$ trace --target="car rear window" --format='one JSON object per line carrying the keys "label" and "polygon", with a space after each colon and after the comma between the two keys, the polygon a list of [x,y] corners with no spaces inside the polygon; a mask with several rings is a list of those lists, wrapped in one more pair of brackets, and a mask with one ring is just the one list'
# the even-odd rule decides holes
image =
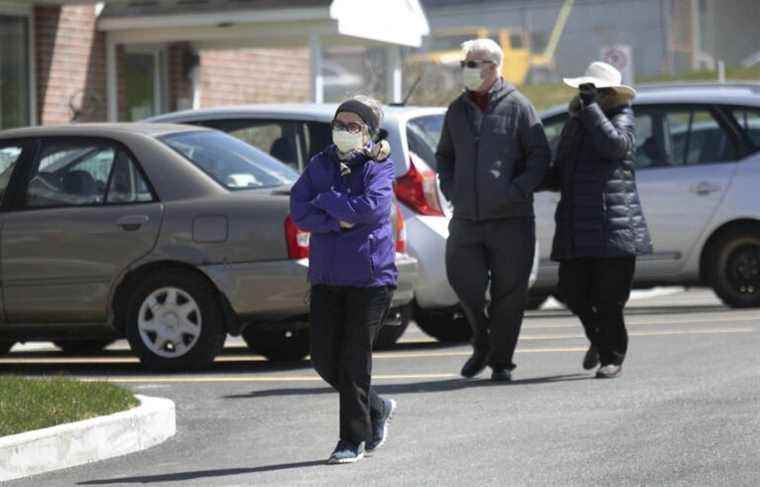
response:
{"label": "car rear window", "polygon": [[435,114],[416,117],[411,119],[407,123],[407,135],[409,150],[424,160],[427,165],[433,170],[437,170],[437,165],[435,155],[438,143],[440,139],[443,126],[444,114]]}
{"label": "car rear window", "polygon": [[197,132],[182,132],[164,136],[160,139],[169,146],[229,190],[243,190],[275,187],[296,182],[299,173],[264,152],[236,138],[218,131],[199,131]]}

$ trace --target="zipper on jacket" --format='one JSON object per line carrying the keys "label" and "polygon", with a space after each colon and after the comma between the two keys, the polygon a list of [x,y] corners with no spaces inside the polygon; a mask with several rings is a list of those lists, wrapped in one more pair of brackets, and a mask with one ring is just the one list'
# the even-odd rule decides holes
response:
{"label": "zipper on jacket", "polygon": [[480,220],[479,213],[479,202],[478,179],[478,173],[479,151],[479,145],[480,135],[479,133],[475,140],[475,159],[473,165],[474,196],[475,204],[475,220],[478,221]]}

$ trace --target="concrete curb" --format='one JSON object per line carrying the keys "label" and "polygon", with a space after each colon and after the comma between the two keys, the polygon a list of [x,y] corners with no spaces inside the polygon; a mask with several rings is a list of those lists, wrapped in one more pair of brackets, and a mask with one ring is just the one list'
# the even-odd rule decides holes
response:
{"label": "concrete curb", "polygon": [[0,438],[0,482],[89,463],[143,450],[161,443],[176,434],[175,406],[172,400],[135,395],[140,402],[138,407],[110,415]]}

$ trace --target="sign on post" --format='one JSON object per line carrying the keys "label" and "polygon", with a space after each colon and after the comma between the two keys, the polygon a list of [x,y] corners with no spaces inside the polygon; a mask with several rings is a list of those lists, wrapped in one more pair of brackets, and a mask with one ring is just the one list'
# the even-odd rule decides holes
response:
{"label": "sign on post", "polygon": [[612,46],[606,46],[601,49],[601,60],[613,66],[621,72],[622,76],[622,80],[623,84],[634,85],[634,75],[632,49],[630,45],[616,45]]}

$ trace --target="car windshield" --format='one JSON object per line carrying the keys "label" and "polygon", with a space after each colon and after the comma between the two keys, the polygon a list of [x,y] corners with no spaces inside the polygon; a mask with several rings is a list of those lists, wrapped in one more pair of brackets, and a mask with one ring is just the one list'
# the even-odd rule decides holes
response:
{"label": "car windshield", "polygon": [[424,160],[427,165],[433,170],[437,170],[435,154],[442,130],[444,118],[443,114],[421,116],[410,119],[407,124],[407,137],[409,146],[409,150]]}
{"label": "car windshield", "polygon": [[250,145],[224,133],[215,131],[197,131],[176,133],[161,137],[162,141],[187,159],[229,190],[242,190],[274,187],[293,183],[298,179],[298,173],[269,155]]}

